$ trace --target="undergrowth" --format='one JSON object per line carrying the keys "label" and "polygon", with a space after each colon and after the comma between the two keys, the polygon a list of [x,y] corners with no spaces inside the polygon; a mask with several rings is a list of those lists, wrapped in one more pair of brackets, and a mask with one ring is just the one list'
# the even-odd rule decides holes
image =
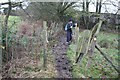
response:
{"label": "undergrowth", "polygon": [[[117,78],[118,76],[118,74],[114,69],[107,61],[108,60],[105,60],[103,56],[95,49],[95,52],[92,58],[91,57],[92,62],[90,66],[91,67],[86,67],[86,65],[89,59],[87,55],[83,58],[81,63],[75,64],[75,48],[76,46],[73,42],[69,47],[68,51],[67,52],[67,56],[70,58],[71,62],[72,66],[73,64],[73,69],[72,73],[74,78],[82,78],[86,77],[97,78]],[[117,66],[118,68],[118,61],[120,61],[118,57],[119,52],[118,45],[118,34],[107,33],[105,32],[100,32],[97,39],[97,43],[102,47],[102,51],[107,55],[107,58],[111,60],[113,64]]]}

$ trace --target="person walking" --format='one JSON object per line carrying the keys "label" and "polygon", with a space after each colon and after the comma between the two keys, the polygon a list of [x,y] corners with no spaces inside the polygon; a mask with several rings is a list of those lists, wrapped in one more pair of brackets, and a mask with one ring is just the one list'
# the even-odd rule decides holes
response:
{"label": "person walking", "polygon": [[73,25],[73,21],[70,19],[68,23],[66,24],[65,29],[67,33],[67,39],[66,43],[69,44],[70,44],[70,43],[72,39],[72,31]]}

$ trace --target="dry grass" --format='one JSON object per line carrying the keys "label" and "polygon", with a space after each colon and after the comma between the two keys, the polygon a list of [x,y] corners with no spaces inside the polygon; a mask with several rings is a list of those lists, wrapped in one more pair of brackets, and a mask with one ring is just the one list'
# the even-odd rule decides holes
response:
{"label": "dry grass", "polygon": [[57,72],[55,68],[55,65],[53,60],[53,56],[50,54],[48,54],[47,61],[47,67],[46,71],[44,70],[42,60],[38,60],[36,63],[36,61],[33,57],[29,58],[31,57],[26,57],[19,59],[14,60],[9,63],[10,68],[9,68],[8,72],[10,77],[13,78],[51,78],[56,77]]}

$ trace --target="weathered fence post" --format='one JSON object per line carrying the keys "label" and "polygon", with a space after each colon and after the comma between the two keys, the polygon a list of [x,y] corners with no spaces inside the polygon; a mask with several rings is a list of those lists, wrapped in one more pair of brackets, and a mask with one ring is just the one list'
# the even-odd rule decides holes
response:
{"label": "weathered fence post", "polygon": [[35,47],[36,59],[36,63],[38,66],[38,54],[39,56],[38,51],[39,53],[38,49],[39,45],[38,39],[39,41],[38,36],[39,35],[36,36]]}
{"label": "weathered fence post", "polygon": [[[76,64],[79,61],[79,62],[82,60],[83,57],[88,53],[88,51],[90,50],[90,47],[92,51],[89,52],[90,55],[89,57],[92,57],[92,55],[91,54],[93,54],[94,51],[95,45],[96,42],[94,42],[94,38],[96,38],[98,33],[99,33],[103,21],[101,20],[99,21],[99,23],[96,24],[96,25],[93,27],[92,31],[88,31],[88,30],[86,30],[83,32],[82,39],[81,43],[79,41],[81,40],[78,40],[77,46],[78,45],[78,51],[77,51],[79,55],[78,58],[76,59]],[[88,65],[90,64],[90,60],[88,61]],[[81,48],[79,48],[79,46],[81,46]],[[79,37],[78,39],[80,39]],[[80,45],[80,44],[82,44]],[[83,56],[84,55],[84,56]]]}
{"label": "weathered fence post", "polygon": [[87,47],[87,52],[85,53],[88,53],[89,60],[88,61],[86,67],[90,67],[90,64],[92,64],[92,60],[91,60],[93,56],[95,48],[95,47],[97,36],[99,32],[103,21],[101,20],[100,19],[99,23],[96,24],[92,30],[89,40],[88,49]]}
{"label": "weathered fence post", "polygon": [[77,26],[77,22],[75,25],[75,44],[77,44],[79,32],[79,27]]}
{"label": "weathered fence post", "polygon": [[[2,68],[2,48],[4,48],[2,45],[2,41],[0,39],[0,72]],[[0,36],[2,36],[2,27],[0,27]],[[0,26],[2,26],[2,23],[0,23]],[[1,20],[1,19],[0,18],[0,20]],[[0,76],[1,76],[1,75],[0,74]]]}
{"label": "weathered fence post", "polygon": [[74,36],[75,42],[76,47],[77,46],[75,52],[76,50],[75,54],[76,52],[75,59],[76,61],[78,54],[78,49],[77,51],[78,44],[77,44],[78,40],[79,36],[78,38],[79,34],[79,27],[77,26],[77,22],[75,25],[75,38]]}
{"label": "weathered fence post", "polygon": [[86,67],[90,67],[91,63],[92,65],[92,60],[94,53],[96,41],[96,37],[94,37],[91,42],[90,47],[88,50],[88,57],[89,59],[86,65]]}
{"label": "weathered fence post", "polygon": [[85,30],[85,31],[81,33],[83,35],[79,35],[78,38],[77,45],[76,54],[78,54],[76,58],[76,63],[80,62],[78,63],[80,64],[81,63],[83,56],[85,53],[87,49],[88,41],[89,36],[90,32],[89,30]]}
{"label": "weathered fence post", "polygon": [[47,59],[46,55],[47,51],[47,40],[48,42],[47,37],[47,22],[45,21],[43,21],[43,41],[44,39],[43,44],[44,47],[43,52],[43,66],[46,71],[46,63]]}

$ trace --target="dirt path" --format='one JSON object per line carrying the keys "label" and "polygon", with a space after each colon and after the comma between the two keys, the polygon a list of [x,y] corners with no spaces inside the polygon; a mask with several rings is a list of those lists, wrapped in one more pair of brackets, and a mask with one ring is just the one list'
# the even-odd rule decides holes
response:
{"label": "dirt path", "polygon": [[55,57],[56,67],[58,74],[57,78],[72,78],[72,74],[71,73],[72,67],[70,65],[70,61],[67,57],[67,52],[66,54],[68,46],[66,43],[66,36],[64,35],[59,37],[59,41],[57,45],[53,47],[53,53]]}

